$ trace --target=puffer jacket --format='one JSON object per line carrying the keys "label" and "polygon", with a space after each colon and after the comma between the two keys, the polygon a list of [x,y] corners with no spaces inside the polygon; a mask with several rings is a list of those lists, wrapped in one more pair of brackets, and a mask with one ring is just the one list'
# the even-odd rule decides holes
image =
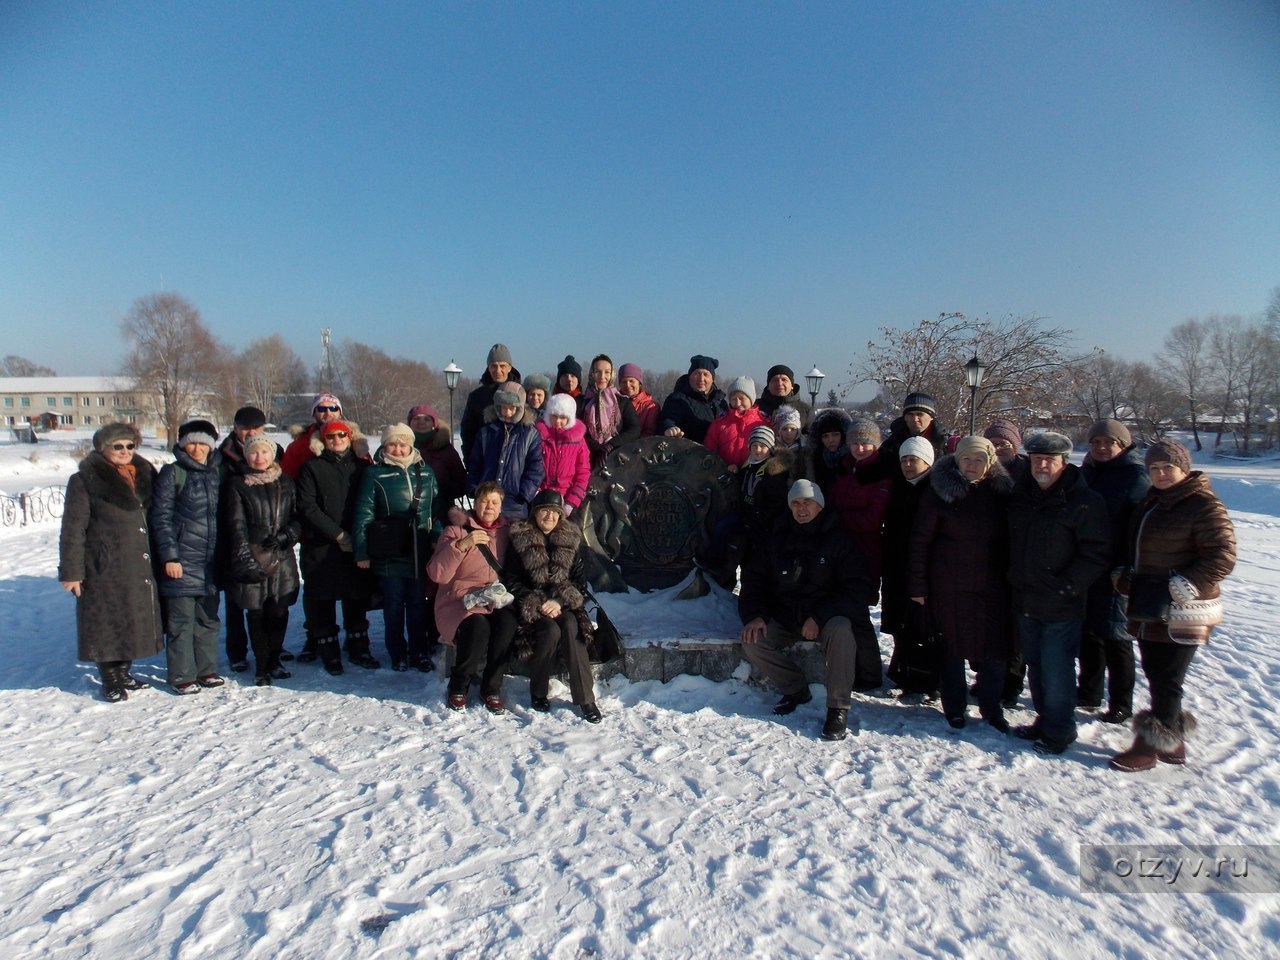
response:
{"label": "puffer jacket", "polygon": [[[1183,481],[1164,491],[1151,488],[1134,517],[1132,539],[1136,572],[1142,574],[1178,574],[1192,583],[1199,592],[1199,601],[1212,601],[1220,598],[1220,583],[1235,568],[1236,544],[1233,524],[1224,505],[1212,490],[1207,476],[1201,471],[1192,471]],[[1214,605],[1216,611],[1208,618],[1189,617],[1185,622],[1170,625],[1128,623],[1129,633],[1147,640],[1175,640],[1181,642],[1206,642],[1220,615],[1220,605]]]}
{"label": "puffer jacket", "polygon": [[[467,616],[491,612],[488,607],[466,608],[463,599],[470,591],[488,586],[499,580],[499,575],[477,547],[462,551],[458,543],[474,529],[483,529],[473,514],[468,514],[466,527],[452,525],[445,528],[426,567],[427,576],[439,586],[435,601],[435,618],[442,642],[454,645],[457,630]],[[489,550],[501,568],[508,546],[508,521],[500,516],[495,526],[488,530],[490,537]]]}
{"label": "puffer jacket", "polygon": [[872,586],[865,562],[856,546],[844,531],[834,511],[824,509],[809,523],[801,524],[789,513],[780,520],[768,536],[754,548],[742,572],[738,606],[740,618],[744,624],[758,617],[766,622],[772,619],[789,629],[798,631],[811,616],[820,628],[830,619],[837,616],[847,617],[856,624],[864,617]]}
{"label": "puffer jacket", "polygon": [[486,415],[488,420],[477,434],[469,462],[468,480],[469,492],[473,493],[480,483],[495,479],[504,489],[502,514],[510,518],[523,518],[527,516],[529,503],[540,489],[545,476],[541,437],[536,428],[535,418],[526,406],[516,424],[509,424],[499,420],[492,405]]}
{"label": "puffer jacket", "polygon": [[578,508],[586,494],[591,474],[590,452],[586,439],[586,426],[579,420],[575,420],[562,429],[553,428],[546,421],[538,421],[535,426],[541,439],[545,475],[539,488],[555,490],[563,496],[565,503],[572,511]]}
{"label": "puffer jacket", "polygon": [[[460,434],[465,462],[468,474],[473,467],[472,457],[476,438],[485,424],[487,415],[493,406],[493,399],[501,384],[494,382],[486,367],[480,378],[479,385],[469,393],[462,414],[460,425]],[[513,365],[505,383],[520,384],[521,374]]]}
{"label": "puffer jacket", "polygon": [[1091,489],[1100,494],[1106,504],[1110,526],[1111,548],[1110,568],[1098,578],[1090,588],[1087,602],[1086,629],[1100,636],[1112,636],[1119,640],[1125,639],[1125,623],[1112,581],[1110,569],[1130,565],[1130,535],[1133,515],[1150,487],[1150,480],[1141,455],[1133,445],[1109,461],[1096,461],[1087,455],[1081,466],[1081,473]]}
{"label": "puffer jacket", "polygon": [[135,453],[132,463],[136,473],[132,489],[100,452],[88,453],[67,483],[60,538],[59,581],[81,581],[81,594],[76,601],[78,656],[83,661],[102,662],[133,660],[151,656],[163,649],[163,632],[146,518],[155,480],[155,470],[151,463]]}
{"label": "puffer jacket", "polygon": [[[218,562],[218,517],[221,476],[221,455],[215,450],[211,451],[205,464],[198,463],[182,447],[174,447],[175,462],[164,466],[159,473],[148,515],[160,595],[166,597],[211,596],[219,591]],[[182,578],[173,579],[165,576],[163,568],[166,563],[181,563],[183,572]]]}
{"label": "puffer jacket", "polygon": [[[401,466],[384,460],[384,452],[381,448],[374,454],[374,463],[366,469],[356,498],[354,518],[354,557],[356,561],[370,561],[370,569],[377,577],[416,579],[422,577],[431,546],[441,529],[433,514],[437,487],[435,476],[415,448],[409,466]],[[417,566],[413,553],[402,557],[370,559],[367,547],[367,529],[372,521],[393,516],[409,516],[415,496],[419,497],[416,513],[417,547]]]}
{"label": "puffer jacket", "polygon": [[749,436],[756,426],[769,426],[768,421],[756,407],[750,407],[744,413],[730,408],[715,420],[707,430],[704,443],[708,450],[718,455],[727,465],[741,467],[746,461],[749,454]]}
{"label": "puffer jacket", "polygon": [[[299,571],[293,549],[300,536],[300,525],[295,516],[296,498],[294,481],[282,472],[280,465],[273,463],[267,470],[231,477],[226,497],[222,498],[222,533],[226,538],[232,580],[227,587],[227,594],[244,610],[261,610],[269,597],[286,607],[296,602],[300,587]],[[275,536],[283,542],[279,553],[282,559],[274,575],[268,576],[254,557],[251,545],[260,545],[267,536]]]}
{"label": "puffer jacket", "polygon": [[1007,572],[1009,551],[1007,508],[1014,483],[999,463],[992,464],[986,476],[976,485],[963,476],[953,454],[940,459],[920,484],[926,487],[919,500],[911,533],[907,586],[907,597],[924,597],[934,628],[941,634],[946,651],[953,656],[977,660],[1009,659],[1015,649]]}
{"label": "puffer jacket", "polygon": [[[302,544],[300,552],[301,572],[309,590],[315,594],[344,598],[369,596],[372,591],[372,582],[355,567],[353,530],[356,500],[368,462],[349,449],[340,455],[328,450],[303,464],[296,482],[297,512],[301,524]],[[347,550],[343,550],[338,538],[340,534],[350,539]]]}
{"label": "puffer jacket", "polygon": [[1011,553],[1009,577],[1013,587],[1015,610],[1032,618],[1048,622],[1084,620],[1089,587],[1109,566],[1111,543],[1106,506],[1100,495],[1089,489],[1078,467],[1069,463],[1053,487],[1043,491],[1029,471],[1015,483],[1008,511]]}
{"label": "puffer jacket", "polygon": [[702,444],[713,421],[727,410],[727,396],[714,382],[708,395],[701,394],[692,388],[686,374],[678,379],[673,390],[664,401],[660,414],[658,432],[663,433],[674,426],[683,431],[684,437]]}

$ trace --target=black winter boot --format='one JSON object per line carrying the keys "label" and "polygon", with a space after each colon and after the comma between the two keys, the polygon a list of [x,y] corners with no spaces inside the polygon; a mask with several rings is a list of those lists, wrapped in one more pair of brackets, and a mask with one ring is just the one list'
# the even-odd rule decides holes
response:
{"label": "black winter boot", "polygon": [[305,640],[303,650],[298,654],[296,658],[299,663],[310,663],[316,661],[319,657],[318,645],[324,640],[317,640],[308,634]]}
{"label": "black winter boot", "polygon": [[367,669],[375,669],[380,667],[380,662],[371,655],[369,648],[369,639],[367,631],[354,631],[346,633],[346,644],[349,662]]}
{"label": "black winter boot", "polygon": [[123,684],[122,675],[125,669],[115,662],[101,662],[97,664],[102,684],[102,697],[108,702],[120,702],[128,699],[128,693]]}
{"label": "black winter boot", "polygon": [[[341,654],[337,634],[330,637],[322,638],[316,641],[313,653],[319,657],[325,670],[331,675],[336,676],[344,674],[344,670],[341,660]],[[299,657],[299,661],[305,655],[305,651]]]}
{"label": "black winter boot", "polygon": [[825,724],[821,732],[821,739],[828,741],[843,741],[847,735],[847,721],[848,709],[828,708]]}
{"label": "black winter boot", "polygon": [[128,691],[134,691],[143,689],[149,686],[144,682],[139,680],[132,676],[131,671],[132,661],[126,661],[120,666],[121,674],[121,686]]}

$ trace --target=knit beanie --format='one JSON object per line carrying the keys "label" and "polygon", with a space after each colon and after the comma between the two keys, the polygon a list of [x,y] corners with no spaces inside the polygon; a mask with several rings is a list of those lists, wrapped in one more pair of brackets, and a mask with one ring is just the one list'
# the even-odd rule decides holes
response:
{"label": "knit beanie", "polygon": [[331,393],[321,393],[314,398],[311,410],[313,414],[318,406],[328,406],[337,407],[340,412],[342,408],[341,403],[337,396]]}
{"label": "knit beanie", "polygon": [[1154,463],[1170,463],[1178,467],[1185,473],[1190,473],[1192,469],[1190,453],[1186,447],[1175,441],[1165,439],[1155,442],[1148,447],[1145,454],[1144,462],[1148,468]]}
{"label": "knit beanie", "polygon": [[908,456],[914,456],[931,465],[935,462],[936,452],[932,444],[924,438],[919,436],[914,436],[905,440],[899,448],[899,460]]}
{"label": "knit beanie", "polygon": [[846,441],[851,445],[858,444],[868,444],[879,445],[882,438],[879,426],[872,420],[860,417],[851,421],[845,432]]}
{"label": "knit beanie", "polygon": [[238,409],[235,413],[233,419],[234,426],[247,429],[257,429],[266,425],[267,419],[265,413],[259,408],[252,406],[245,406]]}
{"label": "knit beanie", "polygon": [[801,427],[801,419],[799,411],[795,408],[789,405],[782,405],[777,408],[774,414],[773,420],[773,424],[775,431],[779,431],[786,426],[793,426],[797,428]]}
{"label": "knit beanie", "polygon": [[726,396],[730,396],[736,392],[742,393],[748,397],[750,403],[754,403],[756,399],[756,388],[754,382],[750,377],[741,376],[731,381],[726,390]]}
{"label": "knit beanie", "polygon": [[576,421],[576,402],[572,396],[563,393],[554,395],[548,398],[544,406],[544,417],[549,425],[551,416],[567,416],[569,421],[566,428],[573,425]]}
{"label": "knit beanie", "polygon": [[120,441],[131,441],[136,444],[140,443],[140,437],[132,424],[116,422],[104,425],[93,435],[93,447],[100,452],[109,447],[114,443]]}
{"label": "knit beanie", "polygon": [[782,374],[788,377],[794,385],[797,380],[793,371],[789,366],[782,364],[778,364],[769,368],[766,378],[766,382],[771,381],[777,374]]}
{"label": "knit beanie", "polygon": [[511,354],[508,347],[504,344],[500,343],[495,343],[488,353],[486,361],[486,366],[495,362],[511,364],[513,363]]}
{"label": "knit beanie", "polygon": [[787,498],[788,504],[795,500],[803,498],[812,499],[821,507],[825,507],[825,501],[821,488],[808,479],[798,479],[790,487]]}
{"label": "knit beanie", "polygon": [[752,430],[749,436],[748,444],[762,443],[771,450],[776,446],[776,438],[773,430],[767,426],[759,425]]}
{"label": "knit beanie", "polygon": [[642,383],[644,379],[642,370],[637,364],[628,362],[623,364],[618,371],[618,380],[632,378]]}
{"label": "knit beanie", "polygon": [[438,425],[439,419],[438,414],[432,406],[425,404],[420,404],[411,408],[404,422],[408,423],[418,416],[428,417],[432,420],[434,424]]}
{"label": "knit beanie", "polygon": [[904,414],[915,411],[920,411],[932,416],[936,416],[935,399],[923,392],[915,392],[908,395],[904,400],[902,410]]}
{"label": "knit beanie", "polygon": [[714,374],[718,367],[718,360],[706,355],[696,355],[690,358],[689,374],[698,369],[706,370]]}
{"label": "knit beanie", "polygon": [[381,436],[381,443],[385,446],[397,440],[408,444],[412,446],[416,440],[411,428],[406,423],[396,423],[386,426],[383,430]]}
{"label": "knit beanie", "polygon": [[1017,427],[1012,421],[1005,419],[998,419],[987,426],[982,435],[987,439],[992,441],[1002,439],[1010,443],[1015,450],[1021,445],[1021,436]]}
{"label": "knit beanie", "polygon": [[1045,431],[1034,435],[1024,443],[1024,449],[1028,454],[1055,455],[1067,456],[1072,452],[1073,444],[1068,437],[1060,433],[1052,431]]}
{"label": "knit beanie", "polygon": [[340,420],[336,420],[324,424],[319,431],[321,439],[332,433],[343,432],[351,437],[352,431],[346,423]]}
{"label": "knit beanie", "polygon": [[955,456],[958,461],[964,455],[977,454],[985,457],[989,466],[997,459],[994,446],[990,440],[985,437],[973,435],[961,438],[958,442],[955,449]]}
{"label": "knit beanie", "polygon": [[246,458],[252,449],[258,446],[264,446],[269,450],[273,457],[276,453],[276,445],[275,441],[269,438],[264,434],[257,434],[245,439],[244,448]]}
{"label": "knit beanie", "polygon": [[210,421],[203,419],[195,419],[180,425],[178,432],[178,446],[184,446],[189,443],[202,443],[212,448],[216,447],[218,438],[218,431]]}
{"label": "knit beanie", "polygon": [[580,382],[582,375],[582,369],[580,363],[571,355],[567,355],[557,366],[557,379],[566,374],[574,375]]}
{"label": "knit beanie", "polygon": [[1090,427],[1087,439],[1091,441],[1096,438],[1107,437],[1116,441],[1122,449],[1127,449],[1132,443],[1132,438],[1129,429],[1122,423],[1114,419],[1104,419],[1096,422]]}

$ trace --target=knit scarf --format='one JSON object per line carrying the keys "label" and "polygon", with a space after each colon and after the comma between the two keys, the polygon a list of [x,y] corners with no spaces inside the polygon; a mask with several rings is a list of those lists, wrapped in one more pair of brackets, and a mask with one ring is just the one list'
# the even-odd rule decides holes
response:
{"label": "knit scarf", "polygon": [[136,492],[136,476],[137,474],[135,466],[131,462],[123,465],[115,465],[115,470],[125,481],[128,485],[131,491]]}
{"label": "knit scarf", "polygon": [[592,389],[585,394],[587,400],[584,411],[584,417],[589,435],[599,444],[604,444],[617,435],[621,420],[618,391],[610,385],[598,393]]}
{"label": "knit scarf", "polygon": [[263,471],[249,471],[243,476],[243,481],[246,486],[266,485],[278,481],[282,474],[282,470],[279,463],[274,462]]}

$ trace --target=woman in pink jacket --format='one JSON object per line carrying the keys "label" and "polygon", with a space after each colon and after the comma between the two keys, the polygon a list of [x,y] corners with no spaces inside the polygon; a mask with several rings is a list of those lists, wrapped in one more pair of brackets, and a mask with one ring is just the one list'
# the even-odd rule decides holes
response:
{"label": "woman in pink jacket", "polygon": [[468,688],[482,661],[485,665],[480,679],[483,704],[492,714],[504,713],[501,688],[518,622],[509,608],[496,608],[493,602],[485,602],[476,594],[497,584],[508,541],[507,519],[500,514],[504,493],[500,484],[490,480],[479,485],[474,493],[474,504],[463,525],[450,525],[444,530],[426,567],[427,576],[439,586],[435,601],[435,618],[442,642],[456,647],[455,663],[448,682],[446,706],[455,711],[466,708]]}
{"label": "woman in pink jacket", "polygon": [[756,391],[754,383],[750,377],[739,377],[730,383],[728,389],[728,410],[713,421],[707,431],[704,444],[709,450],[722,458],[728,466],[730,472],[735,474],[746,461],[749,453],[749,438],[753,429],[758,426],[768,426],[768,421],[754,404]]}
{"label": "woman in pink jacket", "polygon": [[591,471],[589,447],[586,438],[586,426],[576,418],[576,404],[569,394],[556,394],[546,401],[543,419],[535,425],[542,439],[545,477],[540,488],[554,490],[563,495],[566,517],[578,508],[586,494]]}

